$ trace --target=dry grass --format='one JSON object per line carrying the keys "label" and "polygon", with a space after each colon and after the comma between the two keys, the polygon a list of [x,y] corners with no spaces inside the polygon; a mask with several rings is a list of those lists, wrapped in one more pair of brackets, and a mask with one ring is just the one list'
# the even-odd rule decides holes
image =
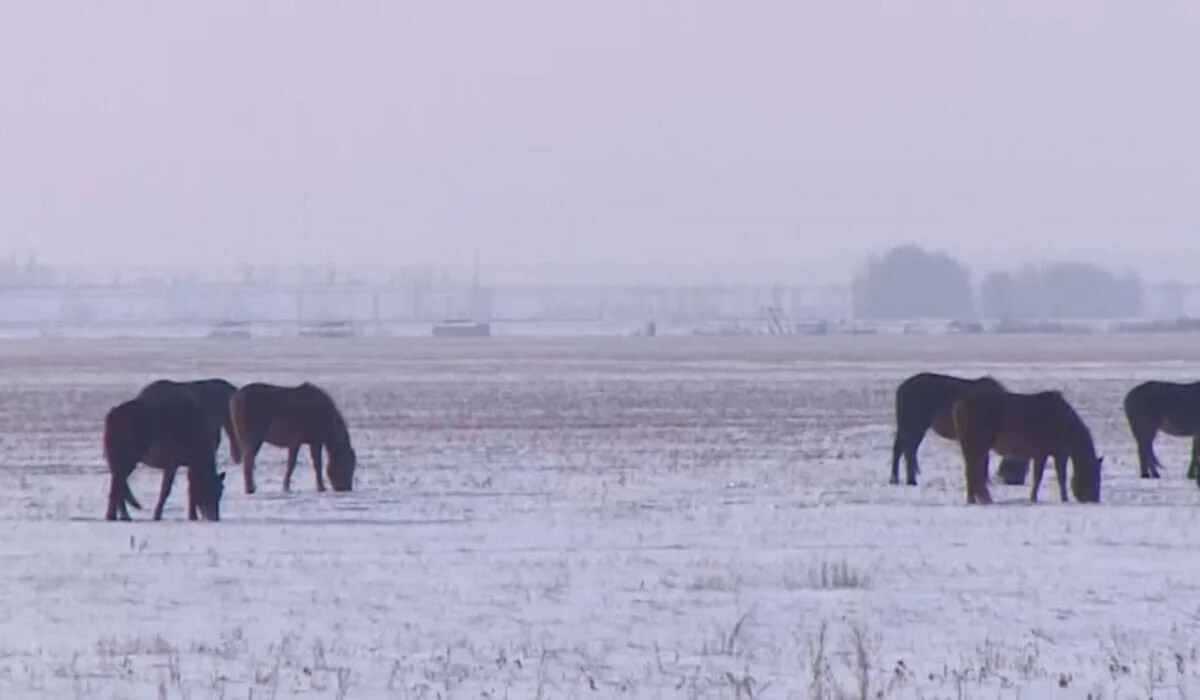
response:
{"label": "dry grass", "polygon": [[833,561],[823,560],[804,569],[786,575],[784,579],[784,588],[789,591],[865,591],[875,585],[875,572],[846,560]]}
{"label": "dry grass", "polygon": [[873,582],[873,573],[864,568],[858,567],[844,559],[839,561],[822,561],[809,568],[804,579],[790,582],[790,588],[805,588],[817,590],[859,590],[872,588]]}
{"label": "dry grass", "polygon": [[[612,667],[582,651],[527,645],[499,649],[463,640],[461,645],[434,651],[365,658],[354,650],[321,639],[305,642],[292,635],[258,648],[236,628],[212,644],[177,645],[164,636],[100,639],[91,653],[80,653],[54,667],[43,666],[37,653],[0,653],[5,689],[48,697],[95,698],[116,696],[232,700],[290,697],[300,694],[341,700],[357,697],[435,698],[580,697],[728,698],[742,700],[772,697],[807,697],[814,700],[948,699],[1046,697],[1058,695],[1102,700],[1167,696],[1185,698],[1197,684],[1196,647],[1184,643],[1175,651],[1137,660],[1144,650],[1115,641],[1108,645],[1110,677],[1092,687],[1068,673],[1050,668],[1037,643],[1018,650],[989,644],[965,654],[957,667],[926,668],[918,658],[907,660],[884,653],[881,632],[861,623],[824,621],[811,631],[797,634],[799,652],[792,675],[764,675],[754,634],[756,611],[743,613],[698,657],[652,646],[641,669]],[[19,679],[13,671],[18,660],[24,671]],[[632,641],[629,649],[645,648]]]}

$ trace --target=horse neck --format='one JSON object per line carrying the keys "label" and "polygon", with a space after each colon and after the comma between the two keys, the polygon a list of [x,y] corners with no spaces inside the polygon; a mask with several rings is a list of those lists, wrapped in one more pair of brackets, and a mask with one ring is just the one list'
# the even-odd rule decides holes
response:
{"label": "horse neck", "polygon": [[330,433],[330,442],[334,444],[348,446],[350,445],[350,439],[347,425],[339,409],[335,406],[331,406]]}
{"label": "horse neck", "polygon": [[1094,441],[1090,432],[1079,416],[1072,411],[1069,426],[1073,443],[1071,451],[1071,458],[1079,463],[1095,461],[1097,456]]}

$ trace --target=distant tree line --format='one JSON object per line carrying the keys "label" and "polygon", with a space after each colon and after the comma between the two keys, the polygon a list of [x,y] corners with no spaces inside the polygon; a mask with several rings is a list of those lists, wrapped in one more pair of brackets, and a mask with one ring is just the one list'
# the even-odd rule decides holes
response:
{"label": "distant tree line", "polygon": [[976,289],[970,271],[960,262],[945,252],[927,250],[915,245],[902,245],[869,259],[854,278],[852,293],[854,314],[861,319],[888,320],[923,318],[943,318],[961,320],[984,318],[1004,321],[1065,318],[1094,319],[1139,317],[1144,311],[1144,285],[1134,274],[1117,275],[1094,264],[1072,261],[1055,261],[1025,265],[1016,269],[988,272]]}

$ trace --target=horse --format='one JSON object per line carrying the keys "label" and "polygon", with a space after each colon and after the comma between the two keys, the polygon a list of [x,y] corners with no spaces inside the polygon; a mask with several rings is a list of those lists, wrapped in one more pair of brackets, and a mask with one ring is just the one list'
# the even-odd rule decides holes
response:
{"label": "horse", "polygon": [[[229,399],[236,390],[234,385],[223,379],[211,378],[184,382],[162,379],[154,381],[142,388],[136,397],[155,405],[168,404],[185,399],[192,399],[204,414],[215,448],[219,447],[222,429],[226,433],[231,459],[236,463],[240,463],[240,451],[229,418]],[[160,513],[171,491],[177,472],[177,467],[160,467],[163,473],[159,499],[155,512]]]}
{"label": "horse", "polygon": [[241,454],[230,418],[229,400],[238,388],[224,379],[209,378],[189,381],[177,381],[166,379],[159,379],[143,387],[137,396],[152,402],[159,401],[174,401],[181,391],[186,392],[197,402],[209,421],[216,435],[216,442],[220,443],[220,432],[224,432],[228,440],[230,458],[235,463],[241,463]]}
{"label": "horse", "polygon": [[1172,436],[1192,438],[1191,456],[1187,474],[1187,479],[1197,479],[1200,462],[1200,382],[1182,383],[1150,380],[1136,385],[1124,397],[1123,408],[1131,433],[1136,441],[1141,479],[1160,478],[1160,464],[1153,448],[1153,442],[1160,431]]}
{"label": "horse", "polygon": [[322,447],[328,451],[327,475],[334,492],[352,491],[356,457],[343,415],[327,392],[311,383],[305,382],[296,386],[287,387],[264,383],[252,383],[239,388],[230,399],[230,415],[241,451],[245,493],[254,495],[256,488],[253,472],[255,459],[264,442],[287,449],[287,465],[282,490],[288,492],[301,445],[308,444],[318,490],[323,493],[326,489],[322,474]]}
{"label": "horse", "polygon": [[907,485],[917,486],[916,474],[920,472],[917,457],[918,448],[931,427],[937,435],[949,440],[956,439],[951,411],[954,401],[967,392],[979,389],[1003,389],[1002,385],[990,375],[972,379],[927,372],[911,375],[898,385],[895,394],[895,437],[893,446],[890,484],[899,484],[899,462],[903,454],[907,475]]}
{"label": "horse", "polygon": [[[136,397],[113,407],[105,414],[103,444],[105,457],[111,473],[106,520],[130,520],[128,504],[141,511],[141,506],[130,489],[128,479],[140,462],[158,468],[173,475],[179,466],[188,466],[188,519],[196,521],[199,515],[214,522],[220,519],[220,502],[224,489],[224,473],[217,473],[216,460],[217,444],[204,414],[196,402],[188,396],[180,395],[173,402],[161,397],[155,403]],[[163,506],[173,483],[165,479],[153,517],[161,521]]]}
{"label": "horse", "polygon": [[992,504],[986,478],[990,450],[1004,456],[1033,460],[1033,474],[1029,501],[1035,502],[1048,458],[1053,458],[1062,502],[1068,502],[1066,471],[1067,459],[1071,461],[1073,468],[1070,485],[1076,500],[1083,503],[1100,502],[1102,457],[1097,455],[1090,430],[1061,392],[1053,390],[1034,393],[1016,393],[1003,390],[969,392],[954,403],[952,414],[955,430],[964,460],[968,504]]}

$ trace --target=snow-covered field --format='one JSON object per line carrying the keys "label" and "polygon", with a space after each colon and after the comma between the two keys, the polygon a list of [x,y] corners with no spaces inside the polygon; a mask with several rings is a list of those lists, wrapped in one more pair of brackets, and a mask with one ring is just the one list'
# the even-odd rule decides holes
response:
{"label": "snow-covered field", "polygon": [[[1200,379],[1200,350],[1192,337],[875,337],[809,338],[495,338],[490,340],[10,341],[0,343],[0,488],[0,597],[0,698],[600,698],[903,697],[1146,698],[1200,691],[1200,490],[1182,478],[1189,442],[1160,437],[1161,482],[1140,481],[1119,405],[1123,392],[1145,377]],[[247,497],[232,466],[221,523],[188,523],[178,486],[163,523],[102,521],[107,480],[99,443],[104,410],[161,376],[321,383],[341,402],[360,453],[357,490],[350,494],[316,494],[305,454],[290,495],[280,494],[283,451],[266,447],[259,462],[259,494]],[[1015,389],[1061,388],[1090,423],[1106,460],[1103,505],[1059,504],[1051,470],[1038,505],[1027,504],[1027,488],[993,485],[996,507],[967,507],[956,446],[930,435],[922,449],[922,486],[887,486],[893,391],[898,380],[920,369],[996,376]],[[147,508],[154,502],[159,473],[142,468],[132,482]]]}

